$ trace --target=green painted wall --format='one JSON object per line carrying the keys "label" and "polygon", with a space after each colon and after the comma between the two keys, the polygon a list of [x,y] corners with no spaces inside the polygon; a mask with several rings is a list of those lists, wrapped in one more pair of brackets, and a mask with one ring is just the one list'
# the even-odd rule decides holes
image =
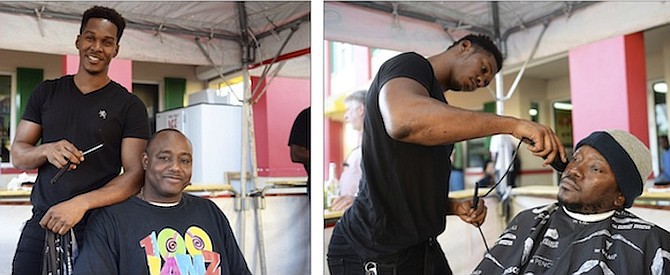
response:
{"label": "green painted wall", "polygon": [[17,125],[24,113],[25,107],[32,92],[36,86],[44,80],[44,73],[43,69],[23,68],[17,68],[17,74],[16,72],[17,82],[17,96],[16,100],[17,108],[17,114],[16,119]]}
{"label": "green painted wall", "polygon": [[164,78],[165,87],[164,92],[165,100],[165,110],[169,110],[184,107],[184,98],[186,91],[186,79],[180,78]]}

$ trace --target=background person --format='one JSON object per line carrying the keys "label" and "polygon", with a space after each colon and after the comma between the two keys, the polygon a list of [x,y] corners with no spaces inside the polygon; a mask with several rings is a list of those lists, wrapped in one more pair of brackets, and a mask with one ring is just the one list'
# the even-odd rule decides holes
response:
{"label": "background person", "polygon": [[288,144],[290,148],[290,153],[291,161],[295,163],[301,163],[303,166],[307,174],[307,193],[309,198],[310,190],[310,143],[310,106],[301,111],[295,119],[291,129]]}
{"label": "background person", "polygon": [[668,142],[668,137],[664,135],[659,136],[659,146],[662,150],[661,160],[661,164],[659,176],[655,179],[655,183],[660,184],[670,184],[670,145]]}
{"label": "background person", "polygon": [[545,166],[558,157],[565,161],[565,152],[557,137],[550,128],[533,122],[510,117],[461,109],[448,105],[444,96],[444,91],[472,91],[488,85],[494,76],[502,68],[502,54],[487,36],[469,35],[456,42],[445,51],[427,59],[415,53],[405,53],[395,56],[381,66],[368,91],[362,143],[362,158],[363,176],[357,197],[335,226],[327,254],[330,274],[360,274],[374,269],[380,274],[451,274],[446,258],[435,238],[445,230],[446,215],[457,215],[466,222],[476,225],[483,223],[487,210],[481,199],[475,209],[471,199],[460,201],[448,199],[449,159],[454,142],[503,133],[530,140],[534,144],[527,147],[535,156],[547,157]]}
{"label": "background person", "polygon": [[670,274],[670,233],[659,227],[638,217],[625,209],[631,207],[635,199],[642,194],[644,184],[652,171],[651,154],[644,144],[630,133],[621,130],[596,131],[576,144],[573,160],[569,162],[561,177],[557,203],[526,210],[516,216],[472,274],[505,274],[512,269],[517,274]]}
{"label": "background person", "polygon": [[[509,167],[509,171],[505,178],[505,184],[500,184],[503,189],[510,187],[516,187],[516,179],[519,172],[520,164],[518,158],[513,158],[516,145],[508,135],[495,135],[491,137],[489,149],[491,159],[494,163],[496,178],[496,182],[500,180]],[[513,162],[513,165],[509,165]]]}
{"label": "background person", "polygon": [[184,188],[189,185],[192,173],[192,147],[187,137],[177,130],[168,128],[158,131],[150,140],[142,157],[142,166],[146,173],[144,183],[140,193],[121,203],[96,210],[92,213],[86,233],[86,241],[75,264],[75,274],[229,274],[251,274],[235,239],[228,220],[222,211],[210,200],[183,193]]}
{"label": "background person", "polygon": [[358,192],[360,180],[362,175],[361,164],[361,159],[362,155],[360,145],[360,136],[363,130],[363,122],[365,110],[365,99],[367,91],[363,90],[354,92],[345,98],[345,122],[350,124],[354,130],[358,131],[358,145],[349,153],[343,166],[343,170],[339,180],[339,195],[332,203],[331,209],[335,211],[343,211],[349,208]]}
{"label": "background person", "polygon": [[477,181],[476,184],[480,187],[489,187],[493,186],[497,183],[496,178],[495,170],[494,166],[495,166],[494,162],[491,160],[486,160],[484,163],[483,168],[483,174],[482,178]]}
{"label": "background person", "polygon": [[[120,202],[137,193],[142,183],[141,155],[150,133],[146,109],[141,101],[119,84],[111,80],[107,74],[111,60],[118,54],[120,41],[125,25],[123,17],[112,9],[97,6],[89,9],[83,15],[79,34],[74,41],[80,57],[78,73],[57,79],[45,81],[38,85],[30,96],[22,119],[19,123],[11,150],[12,163],[16,168],[24,170],[38,169],[37,180],[31,194],[32,216],[24,226],[13,261],[13,275],[40,274],[46,229],[62,235],[74,227],[77,243],[81,245],[88,210]],[[54,185],[50,181],[69,161],[73,162],[69,169]],[[84,157],[81,152],[104,142],[104,147]]]}

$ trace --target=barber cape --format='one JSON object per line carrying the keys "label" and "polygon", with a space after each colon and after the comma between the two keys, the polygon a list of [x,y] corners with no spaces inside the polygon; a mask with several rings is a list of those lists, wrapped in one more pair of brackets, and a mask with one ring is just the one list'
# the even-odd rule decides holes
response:
{"label": "barber cape", "polygon": [[559,204],[555,203],[547,206],[526,210],[518,214],[510,223],[508,227],[472,273],[474,275],[507,274],[521,274],[525,275],[538,274],[607,274],[633,275],[650,274],[670,274],[670,233],[654,224],[641,219],[626,210],[617,210],[611,215],[603,215],[596,221],[589,222],[571,217]]}

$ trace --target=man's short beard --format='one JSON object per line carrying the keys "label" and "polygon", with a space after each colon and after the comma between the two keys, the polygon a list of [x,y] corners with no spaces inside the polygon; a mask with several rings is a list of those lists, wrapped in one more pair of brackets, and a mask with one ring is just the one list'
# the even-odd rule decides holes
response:
{"label": "man's short beard", "polygon": [[562,201],[559,196],[558,200],[560,204],[564,206],[567,209],[572,212],[583,214],[594,214],[603,213],[612,210],[606,207],[607,203],[603,202],[589,204],[575,203],[569,203]]}

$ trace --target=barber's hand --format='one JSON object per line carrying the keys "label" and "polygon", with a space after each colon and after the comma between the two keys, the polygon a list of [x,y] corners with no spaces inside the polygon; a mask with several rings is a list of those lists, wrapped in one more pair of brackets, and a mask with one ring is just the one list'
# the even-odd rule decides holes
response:
{"label": "barber's hand", "polygon": [[563,162],[567,162],[567,158],[564,146],[563,145],[558,137],[551,128],[531,121],[523,120],[519,120],[519,123],[512,133],[516,138],[520,139],[529,144],[527,148],[533,155],[544,158],[545,160],[543,164],[545,166],[551,164],[555,158],[560,158]]}
{"label": "barber's hand", "polygon": [[487,207],[486,207],[483,199],[479,199],[478,204],[476,209],[473,208],[473,200],[465,200],[457,202],[453,202],[454,208],[453,210],[455,215],[458,215],[464,222],[469,223],[477,227],[483,224],[485,220],[487,212]]}
{"label": "barber's hand", "polygon": [[339,196],[339,197],[335,199],[332,203],[331,210],[336,211],[342,211],[347,209],[352,205],[354,198],[354,196]]}
{"label": "barber's hand", "polygon": [[68,164],[68,160],[72,162],[70,169],[76,169],[76,165],[80,164],[84,159],[82,152],[75,146],[67,140],[60,140],[60,141],[51,143],[43,144],[47,161],[52,164],[57,168],[61,168]]}
{"label": "barber's hand", "polygon": [[58,234],[63,235],[68,232],[68,230],[75,226],[81,220],[88,209],[84,204],[76,201],[76,198],[74,198],[57,204],[49,208],[49,209],[40,221],[40,226],[45,229],[50,230]]}

